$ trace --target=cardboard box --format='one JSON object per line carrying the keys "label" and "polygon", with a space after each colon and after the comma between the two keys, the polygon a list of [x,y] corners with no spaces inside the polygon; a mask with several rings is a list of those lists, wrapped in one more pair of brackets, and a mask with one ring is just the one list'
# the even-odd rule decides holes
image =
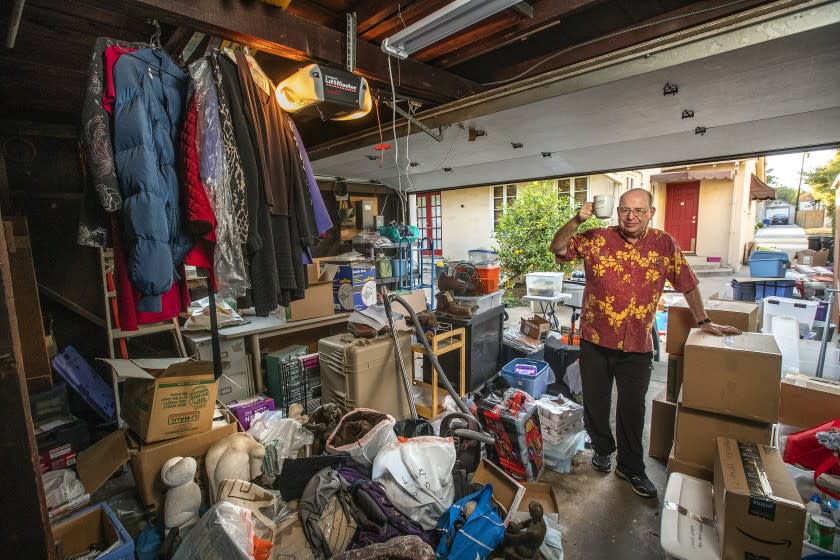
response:
{"label": "cardboard box", "polygon": [[97,556],[97,560],[132,560],[134,556],[134,542],[107,503],[102,502],[79,512],[69,518],[58,523],[51,528],[54,541],[62,552],[63,557],[74,558],[88,552],[91,546],[97,545],[107,549],[108,553]]}
{"label": "cardboard box", "polygon": [[102,360],[110,364],[116,376],[125,380],[123,397],[121,403],[121,415],[131,429],[147,443],[204,432],[210,430],[217,394],[218,384],[214,377],[212,361],[191,361],[181,358],[170,359]]}
{"label": "cardboard box", "polygon": [[485,484],[492,484],[493,490],[493,499],[502,509],[505,515],[504,520],[506,526],[514,512],[518,511],[526,490],[525,486],[511,477],[500,468],[483,457],[473,476],[472,483]]}
{"label": "cardboard box", "polygon": [[651,416],[651,421],[649,435],[649,456],[663,460],[667,460],[674,442],[675,424],[677,405],[667,401],[663,392],[652,401]]}
{"label": "cardboard box", "polygon": [[319,264],[307,264],[308,286],[305,291],[304,299],[292,302],[286,309],[286,318],[289,322],[333,315],[335,311],[332,294],[333,288],[333,282],[338,270],[338,266],[328,264],[319,269]]}
{"label": "cardboard box", "polygon": [[684,356],[673,354],[669,354],[668,358],[666,384],[666,399],[673,403],[677,402],[683,382],[684,372]]}
{"label": "cardboard box", "polygon": [[787,374],[781,383],[779,410],[779,423],[806,429],[814,427],[838,417],[840,413],[840,381],[812,377],[803,375]]}
{"label": "cardboard box", "polygon": [[694,329],[686,342],[682,404],[689,408],[719,413],[764,423],[774,423],[778,420],[781,362],[781,353],[772,335],[747,332],[736,336],[715,336]]}
{"label": "cardboard box", "polygon": [[149,506],[158,507],[162,500],[163,486],[160,477],[160,469],[166,461],[175,456],[192,456],[198,461],[197,480],[202,489],[206,489],[205,470],[203,466],[203,456],[214,443],[238,431],[238,427],[235,417],[227,411],[222,411],[227,423],[216,425],[210,431],[147,445],[134,439],[131,435],[122,430],[115,431],[80,453],[77,459],[77,470],[82,483],[87,493],[93,493],[105,483],[117,470],[130,461],[137,493],[142,503]]}
{"label": "cardboard box", "polygon": [[518,511],[529,512],[529,506],[531,502],[538,502],[543,508],[543,512],[545,516],[559,516],[560,510],[560,498],[559,493],[553,485],[545,483],[531,482],[533,483],[525,483],[525,492],[518,506]]}
{"label": "cardboard box", "polygon": [[[425,290],[421,289],[403,292],[398,294],[416,314],[428,310],[426,298]],[[403,319],[395,319],[394,324],[396,330],[413,330],[414,328],[410,318],[407,309],[401,304],[393,301],[392,310],[403,315]]]}
{"label": "cardboard box", "polygon": [[674,438],[674,454],[677,459],[712,470],[714,466],[714,460],[716,452],[715,443],[717,437],[733,438],[742,441],[764,444],[770,444],[772,435],[772,424],[759,423],[728,416],[695,410],[678,405],[677,409]]}
{"label": "cardboard box", "polygon": [[227,404],[229,410],[234,414],[244,430],[248,430],[254,417],[260,413],[275,410],[275,403],[273,398],[263,395],[258,394],[251,398],[240,401],[233,401]]}
{"label": "cardboard box", "polygon": [[753,443],[743,443],[729,438],[718,438],[714,472],[714,507],[723,560],[752,559],[795,560],[801,557],[805,518],[804,504],[783,461],[778,449]]}
{"label": "cardboard box", "polygon": [[535,315],[529,319],[522,318],[521,321],[520,332],[525,335],[536,340],[540,340],[543,334],[549,332],[551,323],[538,315]]}
{"label": "cardboard box", "polygon": [[[750,302],[715,300],[709,300],[704,303],[706,311],[710,319],[715,323],[733,326],[744,332],[757,332],[760,318],[758,305]],[[684,347],[690,330],[697,327],[697,323],[686,302],[677,302],[669,307],[668,314],[668,326],[666,342],[666,351],[670,354],[684,355]]]}
{"label": "cardboard box", "polygon": [[668,458],[668,462],[666,472],[666,478],[670,476],[673,472],[677,472],[711,482],[713,481],[713,470],[708,468],[675,458],[673,448]]}
{"label": "cardboard box", "polygon": [[[254,383],[251,371],[251,360],[246,349],[245,336],[230,338],[220,338],[219,343],[222,362],[222,375],[219,379],[217,395],[218,400],[225,403],[238,399],[246,399],[254,394]],[[208,361],[212,360],[212,341],[210,335],[206,333],[184,333],[184,339],[188,350],[196,359]]]}
{"label": "cardboard box", "polygon": [[354,264],[340,265],[333,280],[333,300],[336,311],[343,312],[357,310],[362,310],[376,303],[375,265],[368,262],[359,262]]}
{"label": "cardboard box", "polygon": [[796,252],[795,257],[798,264],[814,267],[817,266],[824,266],[827,264],[829,253],[829,249],[822,249],[819,251],[815,251],[811,249],[807,249]]}

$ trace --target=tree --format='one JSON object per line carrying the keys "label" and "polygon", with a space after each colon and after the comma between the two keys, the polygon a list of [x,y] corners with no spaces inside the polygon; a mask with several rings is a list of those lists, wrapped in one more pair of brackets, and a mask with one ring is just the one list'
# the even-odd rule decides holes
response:
{"label": "tree", "polygon": [[[563,271],[569,274],[573,267],[572,263],[557,263],[554,254],[550,251],[549,246],[556,230],[570,219],[577,211],[577,206],[569,201],[568,197],[559,197],[553,181],[538,181],[518,190],[515,202],[507,208],[496,228],[496,237],[500,262],[504,271],[512,277],[538,271]],[[604,224],[599,220],[593,217],[581,226],[580,231],[584,231]]]}
{"label": "tree", "polygon": [[778,200],[782,200],[796,206],[796,200],[797,190],[789,187],[775,187],[776,199]]}
{"label": "tree", "polygon": [[835,213],[835,192],[831,187],[834,181],[840,173],[840,152],[837,152],[832,160],[823,166],[816,169],[812,172],[806,174],[806,181],[811,186],[814,199],[820,201],[826,209],[826,213],[833,218]]}

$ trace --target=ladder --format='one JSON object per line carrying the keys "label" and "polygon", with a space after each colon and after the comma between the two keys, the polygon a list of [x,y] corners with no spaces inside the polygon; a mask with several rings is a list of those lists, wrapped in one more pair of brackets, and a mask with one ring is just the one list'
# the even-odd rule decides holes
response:
{"label": "ladder", "polygon": [[176,350],[180,357],[188,357],[181,332],[177,317],[165,322],[138,325],[137,331],[123,331],[120,324],[118,301],[114,277],[114,266],[113,251],[109,249],[99,249],[105,313],[105,324],[110,358],[129,359],[127,339],[151,335],[163,332],[171,332]]}

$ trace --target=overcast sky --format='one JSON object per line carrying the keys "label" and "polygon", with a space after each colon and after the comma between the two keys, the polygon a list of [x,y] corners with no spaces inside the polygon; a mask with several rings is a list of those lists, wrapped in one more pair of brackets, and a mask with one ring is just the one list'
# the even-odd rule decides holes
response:
{"label": "overcast sky", "polygon": [[[796,189],[799,182],[800,169],[802,165],[802,153],[791,153],[791,154],[768,156],[766,159],[768,174],[773,175],[776,179],[776,186],[786,186]],[[809,152],[804,161],[804,172],[806,173],[824,165],[834,157],[836,150],[824,150]],[[802,190],[810,190],[806,185],[803,177]]]}

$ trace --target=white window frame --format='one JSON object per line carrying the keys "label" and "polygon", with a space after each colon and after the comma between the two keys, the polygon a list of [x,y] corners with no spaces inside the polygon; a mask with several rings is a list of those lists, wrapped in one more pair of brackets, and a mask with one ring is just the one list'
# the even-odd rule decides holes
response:
{"label": "white window frame", "polygon": [[502,198],[502,213],[506,212],[508,205],[508,187],[516,187],[517,192],[513,199],[518,195],[520,184],[516,183],[505,183],[507,184],[493,185],[489,187],[489,193],[490,209],[489,216],[491,237],[495,237],[496,230],[495,209],[495,202],[496,198],[495,193],[495,189],[500,186],[503,190]]}
{"label": "white window frame", "polygon": [[[591,200],[591,183],[590,176],[578,176],[576,177],[565,177],[556,180],[556,186],[558,194],[558,198],[564,195],[570,198],[570,200],[574,200],[572,189],[577,179],[586,179],[586,192],[585,199],[586,201]],[[560,182],[563,181],[569,181],[569,189],[564,192],[561,191]]]}

